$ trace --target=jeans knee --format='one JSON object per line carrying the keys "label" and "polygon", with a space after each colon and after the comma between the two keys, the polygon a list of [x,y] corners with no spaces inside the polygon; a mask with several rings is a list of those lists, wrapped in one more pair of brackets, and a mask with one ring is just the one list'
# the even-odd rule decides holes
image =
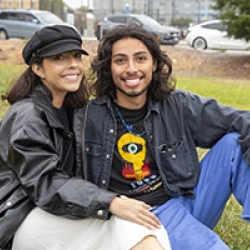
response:
{"label": "jeans knee", "polygon": [[234,148],[238,147],[239,144],[238,143],[239,133],[235,132],[231,132],[233,133],[229,133],[224,136],[220,139],[218,143],[223,145],[227,147],[236,147]]}

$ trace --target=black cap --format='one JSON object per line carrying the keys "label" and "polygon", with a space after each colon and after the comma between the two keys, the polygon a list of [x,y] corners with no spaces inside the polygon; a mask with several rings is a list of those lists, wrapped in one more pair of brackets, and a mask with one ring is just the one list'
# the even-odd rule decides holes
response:
{"label": "black cap", "polygon": [[60,54],[70,51],[76,50],[81,52],[82,54],[89,55],[86,51],[82,49],[82,39],[80,35],[75,28],[69,25],[53,25],[51,26],[47,26],[41,29],[35,33],[27,43],[22,51],[22,55],[24,60],[26,64],[30,65],[32,61],[36,58],[42,58]]}

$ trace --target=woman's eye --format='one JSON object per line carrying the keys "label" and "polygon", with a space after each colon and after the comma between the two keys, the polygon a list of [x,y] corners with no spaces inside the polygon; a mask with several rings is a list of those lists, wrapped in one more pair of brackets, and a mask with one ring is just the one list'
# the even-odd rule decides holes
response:
{"label": "woman's eye", "polygon": [[55,58],[57,60],[62,60],[63,59],[63,55],[56,55]]}
{"label": "woman's eye", "polygon": [[78,51],[75,55],[76,58],[81,58],[82,56],[83,55],[79,52]]}

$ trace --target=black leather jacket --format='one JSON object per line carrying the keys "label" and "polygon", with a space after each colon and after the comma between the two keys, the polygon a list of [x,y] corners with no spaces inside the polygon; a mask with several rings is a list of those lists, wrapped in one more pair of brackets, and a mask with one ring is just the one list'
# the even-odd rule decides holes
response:
{"label": "black leather jacket", "polygon": [[[84,123],[84,109],[76,110],[74,116],[74,130],[78,135],[76,140],[72,132],[66,130],[64,126],[58,119],[47,92],[42,86],[38,86],[33,92],[30,97],[17,102],[10,107],[0,124],[0,238],[0,248],[4,246],[13,236],[16,230],[26,216],[35,205],[54,214],[63,216],[74,219],[90,217],[95,217],[101,219],[107,219],[110,217],[108,210],[110,203],[116,194],[101,189],[89,182],[84,180],[82,168],[82,146]],[[76,151],[76,166],[74,166],[75,172],[70,176],[64,166],[67,154],[63,154],[63,137],[67,138],[69,150],[74,146]]]}

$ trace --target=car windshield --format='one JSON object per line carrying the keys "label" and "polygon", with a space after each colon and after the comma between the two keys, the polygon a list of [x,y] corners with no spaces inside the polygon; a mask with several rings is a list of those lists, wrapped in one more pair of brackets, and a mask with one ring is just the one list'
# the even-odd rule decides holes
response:
{"label": "car windshield", "polygon": [[137,16],[137,19],[144,25],[152,26],[155,25],[153,26],[157,25],[159,26],[160,24],[155,20],[145,15],[141,15]]}
{"label": "car windshield", "polygon": [[36,13],[37,16],[45,23],[51,24],[56,23],[62,23],[63,21],[57,16],[53,14],[49,13]]}

